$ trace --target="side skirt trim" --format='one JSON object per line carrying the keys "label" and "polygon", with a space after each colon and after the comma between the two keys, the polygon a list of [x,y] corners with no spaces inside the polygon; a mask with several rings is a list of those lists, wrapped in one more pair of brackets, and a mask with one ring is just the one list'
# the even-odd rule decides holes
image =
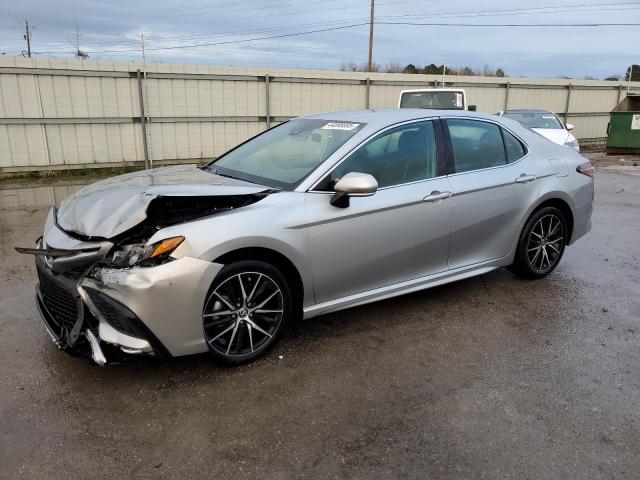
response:
{"label": "side skirt trim", "polygon": [[402,295],[483,274],[504,266],[504,258],[450,270],[431,275],[410,280],[328,301],[308,307],[303,310],[303,319],[307,319],[344,309]]}

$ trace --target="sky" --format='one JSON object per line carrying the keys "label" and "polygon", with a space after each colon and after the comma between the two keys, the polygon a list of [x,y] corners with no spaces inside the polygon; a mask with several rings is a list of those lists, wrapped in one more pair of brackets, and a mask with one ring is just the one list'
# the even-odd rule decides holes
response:
{"label": "sky", "polygon": [[[367,59],[370,0],[194,0],[174,1],[160,0],[114,1],[74,0],[27,0],[18,2],[3,2],[0,6],[0,55],[21,56],[27,45],[23,38],[26,19],[33,26],[32,51],[35,58],[73,58],[77,26],[80,49],[88,52],[91,60],[141,61],[140,32],[144,33],[147,62],[207,64],[338,70],[347,62],[365,63]],[[383,66],[389,64],[446,64],[453,67],[464,66],[502,68],[509,76],[595,78],[623,74],[630,63],[640,64],[640,1],[596,0],[533,0],[529,1],[499,0],[375,0],[374,62]],[[546,26],[550,24],[608,24],[636,24],[613,26]],[[503,24],[536,25],[512,27]]]}

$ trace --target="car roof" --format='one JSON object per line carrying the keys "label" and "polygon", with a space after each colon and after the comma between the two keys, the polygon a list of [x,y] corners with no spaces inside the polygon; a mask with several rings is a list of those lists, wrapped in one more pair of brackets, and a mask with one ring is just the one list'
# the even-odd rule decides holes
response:
{"label": "car roof", "polygon": [[534,113],[547,114],[551,113],[554,114],[554,112],[548,110],[538,109],[508,109],[510,110],[506,110],[502,113],[506,114],[511,113]]}
{"label": "car roof", "polygon": [[330,112],[317,114],[300,117],[298,118],[313,119],[321,119],[329,121],[355,122],[364,123],[371,127],[381,128],[385,126],[406,121],[432,117],[460,117],[484,119],[489,119],[495,122],[499,117],[492,115],[463,110],[425,109],[404,109],[396,108],[394,109],[376,109]]}

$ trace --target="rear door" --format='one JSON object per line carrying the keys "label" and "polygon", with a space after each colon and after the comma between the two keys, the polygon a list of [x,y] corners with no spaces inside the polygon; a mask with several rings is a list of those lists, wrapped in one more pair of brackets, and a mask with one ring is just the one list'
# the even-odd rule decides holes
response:
{"label": "rear door", "polygon": [[[386,130],[353,152],[306,195],[311,261],[314,274],[316,301],[319,303],[391,285],[446,270],[450,239],[452,207],[451,188],[444,172],[444,146],[441,137],[440,122],[427,120],[409,123]],[[369,173],[377,179],[380,188],[372,197],[351,198],[348,208],[337,208],[329,204],[335,182],[349,172]]]}
{"label": "rear door", "polygon": [[449,268],[453,269],[505,257],[512,249],[518,236],[521,223],[528,210],[538,197],[541,185],[534,175],[533,160],[527,152],[526,145],[513,134],[496,123],[476,119],[450,118],[445,121],[445,136],[448,146],[448,161],[449,177],[453,191],[454,206],[452,226],[451,249],[449,257]]}

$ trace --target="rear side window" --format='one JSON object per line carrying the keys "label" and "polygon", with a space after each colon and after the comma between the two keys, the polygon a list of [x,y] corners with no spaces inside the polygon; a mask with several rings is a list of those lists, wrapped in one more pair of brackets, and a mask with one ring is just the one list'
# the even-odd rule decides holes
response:
{"label": "rear side window", "polygon": [[447,119],[447,124],[451,140],[454,160],[454,169],[456,173],[464,172],[498,166],[507,164],[507,160],[500,127],[492,123],[473,120],[459,119]]}
{"label": "rear side window", "polygon": [[525,147],[519,140],[506,130],[502,129],[503,136],[507,158],[508,163],[514,162],[523,157],[526,153]]}

